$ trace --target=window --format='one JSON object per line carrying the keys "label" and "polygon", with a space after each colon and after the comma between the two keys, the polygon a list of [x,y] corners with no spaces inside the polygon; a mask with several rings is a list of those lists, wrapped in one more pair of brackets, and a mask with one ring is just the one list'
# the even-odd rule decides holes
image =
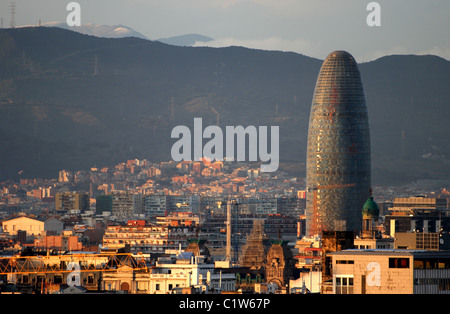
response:
{"label": "window", "polygon": [[389,258],[389,268],[409,268],[409,258]]}
{"label": "window", "polygon": [[156,284],[155,290],[159,291],[160,289],[160,284]]}
{"label": "window", "polygon": [[332,267],[331,257],[327,256],[325,258],[325,266],[324,264],[325,270],[325,275],[331,275],[331,271]]}
{"label": "window", "polygon": [[442,291],[449,291],[450,289],[450,279],[448,278],[443,278],[439,279],[439,290]]}
{"label": "window", "polygon": [[138,289],[139,291],[143,291],[147,290],[147,284],[148,283],[144,282],[139,281],[138,284]]}
{"label": "window", "polygon": [[89,275],[87,278],[87,282],[90,286],[91,285],[95,283],[94,277],[93,275]]}
{"label": "window", "polygon": [[354,261],[352,260],[336,260],[336,264],[354,264]]}
{"label": "window", "polygon": [[55,284],[59,284],[63,283],[63,276],[61,275],[55,275],[53,279],[53,283]]}
{"label": "window", "polygon": [[351,276],[336,276],[335,283],[335,293],[338,294],[353,294],[353,277]]}

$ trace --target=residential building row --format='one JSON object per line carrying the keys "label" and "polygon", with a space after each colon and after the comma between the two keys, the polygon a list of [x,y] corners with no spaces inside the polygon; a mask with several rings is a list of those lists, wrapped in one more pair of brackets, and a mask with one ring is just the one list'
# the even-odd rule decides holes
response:
{"label": "residential building row", "polygon": [[[413,246],[407,249],[398,248],[402,239],[394,238],[358,238],[351,232],[327,232],[320,238],[310,239],[301,237],[296,244],[297,253],[285,242],[266,243],[261,223],[253,226],[259,226],[247,240],[247,246],[240,265],[235,265],[212,254],[203,242],[194,241],[196,234],[186,234],[186,244],[173,242],[173,246],[166,245],[171,241],[168,230],[174,219],[160,224],[149,226],[143,221],[129,221],[128,225],[120,227],[111,226],[109,231],[105,232],[104,241],[112,239],[107,235],[118,234],[123,241],[114,247],[106,244],[98,248],[98,252],[85,252],[84,255],[128,253],[136,259],[146,260],[145,267],[136,269],[128,265],[121,265],[120,270],[99,272],[93,270],[79,273],[82,284],[76,286],[87,290],[129,293],[163,293],[236,292],[240,290],[253,291],[262,285],[272,285],[279,291],[287,286],[285,293],[308,293],[336,294],[367,293],[445,294],[450,293],[450,250],[443,250],[450,241],[445,232],[438,233],[438,241],[441,246],[437,250],[431,245],[427,248]],[[34,275],[17,273],[15,278],[10,276],[6,279],[26,288],[36,282],[47,282],[49,286],[41,289],[55,292],[55,283],[64,286],[67,281],[67,273],[55,271],[47,277],[38,271]],[[20,229],[41,231],[44,235],[45,222],[25,217],[18,217],[2,223],[3,233],[19,234]],[[75,257],[80,247],[71,242],[74,238],[72,234],[63,232],[59,243],[54,236],[45,236],[34,243],[34,248],[53,248],[73,245],[69,254]],[[139,241],[153,241],[152,245],[156,245],[164,249],[147,252],[142,252]],[[189,223],[176,226],[179,230],[188,231]],[[250,260],[259,260],[258,265],[250,263],[246,265]],[[65,256],[54,252],[51,257]],[[44,250],[42,254],[48,256],[49,252]],[[309,263],[300,263],[309,259]]]}

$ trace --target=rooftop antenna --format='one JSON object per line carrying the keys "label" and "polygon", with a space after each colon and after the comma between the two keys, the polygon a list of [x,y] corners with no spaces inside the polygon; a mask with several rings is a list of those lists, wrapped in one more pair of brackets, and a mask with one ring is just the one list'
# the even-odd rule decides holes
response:
{"label": "rooftop antenna", "polygon": [[10,4],[10,9],[11,17],[10,26],[11,28],[15,28],[16,23],[15,22],[16,6],[15,2],[13,0]]}

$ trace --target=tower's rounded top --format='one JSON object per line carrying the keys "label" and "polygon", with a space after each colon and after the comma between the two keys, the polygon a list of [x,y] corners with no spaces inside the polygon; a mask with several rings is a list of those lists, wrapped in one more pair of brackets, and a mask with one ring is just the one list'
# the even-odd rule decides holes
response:
{"label": "tower's rounded top", "polygon": [[329,54],[335,56],[340,56],[349,55],[351,54],[346,51],[342,50],[335,50],[337,51],[333,51],[333,52]]}
{"label": "tower's rounded top", "polygon": [[332,52],[327,56],[326,60],[335,59],[349,59],[354,61],[355,60],[353,56],[349,53],[347,51],[341,50],[337,50]]}
{"label": "tower's rounded top", "polygon": [[[357,91],[362,90],[361,79],[357,63],[351,54],[342,50],[336,50],[329,54],[322,64],[316,84],[316,90],[323,90],[331,86],[336,87],[340,86],[341,88],[348,89],[346,85],[359,86]],[[349,80],[354,81],[350,84]],[[355,90],[353,87],[353,93]]]}

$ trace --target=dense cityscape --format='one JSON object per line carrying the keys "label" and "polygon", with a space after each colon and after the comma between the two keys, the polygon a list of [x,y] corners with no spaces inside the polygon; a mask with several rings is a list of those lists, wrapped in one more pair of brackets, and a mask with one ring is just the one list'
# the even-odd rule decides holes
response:
{"label": "dense cityscape", "polygon": [[[250,69],[266,68],[266,60],[249,67],[255,57],[243,58],[250,51],[204,48],[176,49],[168,44],[128,37],[122,42],[50,27],[15,27],[16,5],[11,1],[11,29],[0,29],[0,75],[0,111],[5,112],[1,131],[3,136],[0,193],[0,294],[89,295],[191,295],[173,305],[179,309],[248,308],[267,308],[271,299],[252,295],[415,294],[450,294],[450,192],[448,185],[445,128],[437,136],[423,135],[428,146],[416,147],[416,138],[406,140],[403,125],[400,138],[385,145],[382,139],[393,137],[386,121],[370,124],[369,99],[395,103],[383,88],[373,88],[387,77],[386,73],[373,74],[372,80],[364,81],[362,67],[348,51],[332,50],[324,60],[302,59],[294,72],[309,68],[307,77],[293,84],[287,77],[285,85],[315,83],[307,116],[297,107],[297,96],[287,95],[283,110],[278,103],[285,91],[273,86],[273,71],[262,74]],[[33,45],[47,36],[67,40],[52,51],[35,52]],[[80,26],[80,4],[72,1],[67,21]],[[368,27],[380,27],[379,4],[375,2],[367,21]],[[221,305],[191,297],[209,295],[228,297]],[[250,74],[256,81],[237,81],[237,73]],[[300,122],[307,123],[305,142],[298,133]],[[254,89],[263,75],[270,78],[266,87]],[[46,177],[29,175],[31,169],[41,167]],[[131,59],[139,57],[152,67],[150,71]],[[182,124],[193,116],[193,132]],[[275,101],[275,113],[258,111],[264,106],[272,108]],[[92,159],[93,164],[81,169],[74,167]],[[276,69],[292,56],[284,53]],[[203,59],[213,61],[214,69],[203,65]],[[68,166],[53,173],[56,162]],[[132,51],[136,54],[127,61],[121,57]],[[384,71],[401,62],[394,58]],[[255,118],[244,127],[239,123],[250,117]],[[422,172],[404,178],[399,176],[418,170]],[[188,67],[197,57],[201,64]],[[281,167],[286,160],[296,166]],[[72,52],[74,43],[84,47]],[[243,300],[228,295],[247,295]],[[67,97],[63,90],[76,90]],[[447,96],[437,95],[439,104]],[[401,124],[396,116],[391,124]],[[321,61],[316,74],[315,61]],[[190,75],[200,77],[196,84]],[[241,67],[240,73],[228,69]],[[303,116],[291,120],[293,113]],[[392,88],[395,94],[402,88]]]}
{"label": "dense cityscape", "polygon": [[[53,179],[22,179],[18,182],[7,181],[1,183],[1,204],[2,292],[31,293],[205,293],[325,293],[333,287],[321,282],[327,276],[322,272],[326,251],[321,236],[306,237],[306,198],[304,178],[291,177],[281,171],[274,173],[260,173],[258,166],[246,163],[210,161],[152,163],[148,161],[135,159],[110,167],[94,167],[74,172],[63,170]],[[369,234],[361,232],[354,238],[345,232],[328,234],[326,240],[343,247],[351,240],[351,248],[392,249],[404,248],[426,250],[436,253],[448,249],[448,201],[450,193],[444,189],[430,190],[412,185],[401,187],[373,187],[374,203],[368,202],[362,210],[370,211],[374,208],[379,211]],[[72,273],[60,267],[69,256],[71,260],[90,260],[96,267],[83,269],[78,273],[80,284],[76,285],[66,280]],[[106,266],[113,256],[123,256],[123,263],[137,263],[128,273],[114,273]],[[58,267],[40,265],[31,267],[26,263],[38,257],[45,257]],[[23,260],[22,271],[16,263],[14,275],[10,257],[16,262]],[[437,291],[446,291],[448,287],[437,280]],[[227,220],[233,233],[227,239]],[[276,269],[272,269],[272,259],[278,262]],[[125,267],[120,260],[114,268]],[[191,277],[191,271],[196,271],[196,278]]]}

